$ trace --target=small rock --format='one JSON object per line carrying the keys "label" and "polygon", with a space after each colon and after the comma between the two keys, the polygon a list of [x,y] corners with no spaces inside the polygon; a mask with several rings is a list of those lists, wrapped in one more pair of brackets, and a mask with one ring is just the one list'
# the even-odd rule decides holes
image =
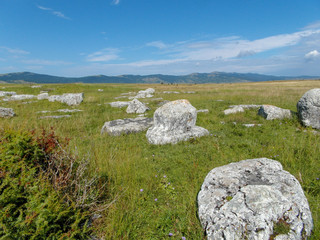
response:
{"label": "small rock", "polygon": [[106,133],[113,136],[118,136],[124,133],[126,134],[143,131],[149,128],[153,124],[153,120],[152,118],[140,117],[136,117],[138,118],[119,119],[107,122],[106,121],[101,130],[101,134]]}
{"label": "small rock", "polygon": [[195,94],[197,92],[193,91],[183,91],[183,93],[190,94]]}
{"label": "small rock", "polygon": [[155,92],[156,91],[152,88],[147,88],[149,89],[139,91],[137,95],[133,97],[129,97],[129,99],[145,98],[149,98],[153,97],[153,95]]}
{"label": "small rock", "polygon": [[35,95],[25,94],[14,94],[16,95],[11,95],[13,96],[6,98],[8,99],[2,99],[5,101],[17,101],[21,100],[32,99],[36,97]]}
{"label": "small rock", "polygon": [[239,106],[237,107],[242,107],[244,109],[249,109],[260,108],[261,106],[262,105],[257,105],[249,104],[245,105],[241,104],[242,105],[230,105],[229,108],[233,108]]}
{"label": "small rock", "polygon": [[112,107],[115,107],[120,108],[128,106],[130,103],[130,101],[119,101],[115,102],[112,102],[108,104]]}
{"label": "small rock", "polygon": [[249,128],[250,127],[258,126],[262,126],[262,124],[241,124],[244,126]]}
{"label": "small rock", "polygon": [[267,120],[282,119],[287,118],[291,118],[292,116],[292,115],[291,111],[287,109],[283,109],[272,105],[262,105],[258,111],[258,115],[262,116]]}
{"label": "small rock", "polygon": [[9,118],[15,116],[15,114],[12,108],[8,108],[0,107],[0,117]]}
{"label": "small rock", "polygon": [[5,91],[0,91],[0,97],[9,96],[16,95],[16,92],[11,91],[13,92]]}
{"label": "small rock", "polygon": [[37,99],[40,100],[48,99],[49,98],[49,94],[47,93],[39,93],[41,94],[37,95]]}
{"label": "small rock", "polygon": [[209,110],[207,109],[201,109],[197,110],[197,113],[209,113]]}
{"label": "small rock", "polygon": [[180,94],[180,92],[174,91],[163,91],[164,94]]}
{"label": "small rock", "polygon": [[126,110],[127,113],[144,113],[148,110],[150,110],[150,108],[148,107],[143,103],[136,99],[135,99],[131,101],[128,106]]}
{"label": "small rock", "polygon": [[103,92],[105,90],[102,89],[98,89],[98,92]]}
{"label": "small rock", "polygon": [[224,114],[226,115],[233,114],[241,112],[244,112],[244,108],[240,106],[235,106],[235,107],[228,109],[224,110]]}
{"label": "small rock", "polygon": [[41,88],[43,86],[39,85],[32,85],[31,88]]}
{"label": "small rock", "polygon": [[72,116],[70,115],[55,115],[53,116],[42,116],[38,118],[43,119],[50,119],[48,118],[56,119],[65,118],[69,118]]}

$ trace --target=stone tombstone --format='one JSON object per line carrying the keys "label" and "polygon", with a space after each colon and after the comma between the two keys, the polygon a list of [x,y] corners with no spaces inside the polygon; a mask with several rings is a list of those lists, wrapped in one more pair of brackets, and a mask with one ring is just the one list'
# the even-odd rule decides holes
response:
{"label": "stone tombstone", "polygon": [[165,104],[156,110],[154,114],[154,125],[147,130],[146,136],[150,144],[163,144],[172,143],[174,144],[180,141],[185,141],[191,138],[204,136],[209,134],[208,130],[201,127],[195,126],[196,121],[197,117],[197,113],[196,108],[193,107],[188,100],[183,99],[169,102]]}
{"label": "stone tombstone", "polygon": [[48,97],[48,100],[51,102],[58,101],[62,103],[65,103],[70,106],[74,105],[78,105],[83,101],[84,97],[84,93],[64,93],[66,94],[58,95],[52,95]]}
{"label": "stone tombstone", "polygon": [[[249,159],[215,168],[207,175],[198,194],[198,209],[199,217],[202,227],[205,229],[208,239],[224,239],[228,240],[253,239],[266,240],[273,239],[277,240],[288,239],[299,240],[310,236],[313,226],[313,221],[308,202],[300,185],[297,179],[287,171],[283,170],[282,165],[277,161],[265,158],[259,158],[257,159]],[[274,230],[278,223],[287,225],[287,233],[277,234]]]}
{"label": "stone tombstone", "polygon": [[318,89],[312,89],[306,92],[300,99],[297,104],[297,108],[298,114],[300,120],[303,125],[308,127],[309,126],[316,129],[320,129],[320,88],[316,88]]}
{"label": "stone tombstone", "polygon": [[263,117],[267,120],[281,119],[290,118],[292,117],[292,114],[290,110],[288,109],[284,109],[271,105],[262,105],[259,109],[257,114]]}
{"label": "stone tombstone", "polygon": [[133,99],[129,104],[126,110],[127,113],[140,113],[138,114],[144,113],[148,110],[150,110],[150,108],[146,106],[147,105],[141,102],[137,99]]}
{"label": "stone tombstone", "polygon": [[73,105],[78,105],[83,101],[84,97],[84,93],[66,93],[61,96],[61,102],[64,103],[65,103],[70,106]]}

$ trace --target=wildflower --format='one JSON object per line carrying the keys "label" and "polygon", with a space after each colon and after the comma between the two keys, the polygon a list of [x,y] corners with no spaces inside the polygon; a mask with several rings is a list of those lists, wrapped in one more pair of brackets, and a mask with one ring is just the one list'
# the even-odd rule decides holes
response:
{"label": "wildflower", "polygon": [[169,235],[168,233],[169,237],[173,236],[173,233],[169,233]]}
{"label": "wildflower", "polygon": [[158,177],[156,174],[155,177]]}
{"label": "wildflower", "polygon": [[156,197],[154,201],[158,201],[158,199]]}
{"label": "wildflower", "polygon": [[316,178],[316,180],[319,180],[319,178]]}
{"label": "wildflower", "polygon": [[183,240],[187,240],[186,239],[183,235],[181,239]]}
{"label": "wildflower", "polygon": [[143,189],[140,189],[140,192],[143,192]]}
{"label": "wildflower", "polygon": [[162,177],[166,178],[168,176],[165,175]]}

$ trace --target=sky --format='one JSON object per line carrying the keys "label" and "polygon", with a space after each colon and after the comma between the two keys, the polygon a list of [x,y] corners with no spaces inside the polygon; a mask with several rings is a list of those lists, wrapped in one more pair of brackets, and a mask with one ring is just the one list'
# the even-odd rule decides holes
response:
{"label": "sky", "polygon": [[320,0],[148,0],[0,0],[0,74],[25,71],[60,76],[76,77],[93,75],[156,74],[184,75],[197,72],[206,73],[217,71],[247,73],[256,73],[283,76],[297,76],[305,75],[320,76]]}

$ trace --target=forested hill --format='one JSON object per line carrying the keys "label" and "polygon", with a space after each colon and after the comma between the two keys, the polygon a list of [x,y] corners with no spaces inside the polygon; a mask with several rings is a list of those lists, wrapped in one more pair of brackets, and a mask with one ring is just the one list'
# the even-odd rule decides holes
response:
{"label": "forested hill", "polygon": [[177,75],[164,75],[160,74],[148,75],[126,75],[112,76],[100,75],[81,77],[63,77],[27,72],[18,72],[14,73],[0,74],[0,82],[13,83],[74,83],[78,82],[87,83],[200,83],[226,83],[249,82],[284,80],[297,79],[320,79],[320,76],[298,76],[294,77],[278,76],[266,75],[251,73],[231,73],[223,72],[201,73],[195,73],[187,75],[175,76]]}

